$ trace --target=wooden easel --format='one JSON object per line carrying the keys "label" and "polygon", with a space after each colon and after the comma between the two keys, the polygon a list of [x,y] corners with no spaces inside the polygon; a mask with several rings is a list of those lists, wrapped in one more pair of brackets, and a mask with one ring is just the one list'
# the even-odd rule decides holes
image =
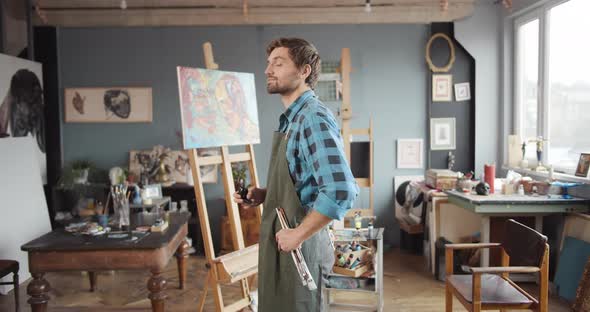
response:
{"label": "wooden easel", "polygon": [[373,196],[373,141],[373,131],[372,118],[369,122],[369,128],[359,128],[355,129],[351,128],[351,123],[352,115],[350,79],[351,67],[350,48],[343,48],[341,54],[340,67],[340,71],[342,82],[342,107],[340,114],[342,121],[341,131],[342,133],[345,155],[350,165],[351,161],[351,146],[352,136],[359,135],[368,136],[369,142],[369,177],[354,177],[360,189],[361,188],[369,188],[369,208],[364,208],[351,209],[346,213],[346,218],[352,217],[358,210],[362,217],[370,217],[374,216]]}
{"label": "wooden easel", "polygon": [[[199,311],[203,310],[208,288],[212,288],[217,312],[232,311],[238,311],[248,306],[251,302],[247,277],[257,274],[258,268],[258,244],[245,248],[238,206],[232,199],[235,189],[233,182],[231,164],[237,162],[247,162],[249,167],[251,183],[255,187],[259,187],[254,154],[253,145],[246,145],[246,152],[230,154],[227,146],[220,147],[222,153],[218,156],[210,156],[202,157],[198,155],[197,149],[188,149],[194,184],[194,188],[200,225],[204,243],[204,248],[207,261],[208,273],[207,281],[204,285],[199,304]],[[215,256],[203,185],[200,172],[200,166],[220,165],[225,192],[225,199],[229,218],[234,251],[219,257]],[[239,281],[241,285],[241,299],[229,305],[224,305],[220,284],[234,283]],[[218,69],[218,65],[214,61],[211,43],[207,42],[203,45],[206,69]],[[262,212],[262,204],[256,210],[258,220],[260,223]]]}

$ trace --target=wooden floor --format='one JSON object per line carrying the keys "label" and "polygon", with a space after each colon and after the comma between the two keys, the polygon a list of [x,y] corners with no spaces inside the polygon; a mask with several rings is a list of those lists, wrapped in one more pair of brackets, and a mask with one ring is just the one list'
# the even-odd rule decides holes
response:
{"label": "wooden floor", "polygon": [[[148,277],[148,272],[120,271],[116,272],[103,272],[98,275],[98,288],[94,293],[90,292],[87,276],[79,272],[47,274],[46,278],[52,287],[49,311],[62,312],[70,312],[79,311],[83,312],[114,311],[149,311],[150,305],[146,284]],[[397,249],[384,254],[384,311],[416,312],[421,311],[444,311],[444,284],[433,279],[424,268],[424,258],[402,252]],[[168,282],[167,291],[168,297],[166,304],[167,311],[196,311],[199,293],[205,280],[205,262],[203,257],[190,256],[188,265],[187,286],[185,290],[179,290],[176,262],[171,260],[165,273]],[[334,298],[338,302],[362,303],[368,299],[365,295],[358,293],[341,293]],[[6,295],[0,295],[0,311],[14,311],[14,297],[12,292]],[[551,297],[549,311],[553,312],[570,311],[566,302]],[[224,288],[224,299],[231,302],[239,297],[239,286],[229,286]],[[20,311],[31,311],[27,302],[26,288],[28,281],[20,286]],[[204,311],[214,311],[214,304],[211,296],[209,296]],[[464,311],[459,302],[455,300],[454,311]],[[533,284],[524,284],[525,289],[534,291],[537,286]]]}

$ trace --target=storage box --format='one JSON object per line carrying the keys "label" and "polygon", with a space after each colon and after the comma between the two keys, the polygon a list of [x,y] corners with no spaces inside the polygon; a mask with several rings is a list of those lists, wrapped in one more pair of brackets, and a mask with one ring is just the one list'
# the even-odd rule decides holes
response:
{"label": "storage box", "polygon": [[349,269],[341,267],[335,266],[333,267],[333,271],[334,273],[352,277],[358,277],[360,276],[369,270],[371,264],[365,263],[358,266],[353,269]]}
{"label": "storage box", "polygon": [[[370,248],[360,244],[362,250],[354,251],[343,252],[336,247],[335,254],[335,262],[333,268],[334,273],[353,277],[357,277],[368,271],[371,267],[372,263],[371,258]],[[360,264],[353,269],[338,266],[338,255],[342,254],[347,260],[352,254],[354,259],[361,258]],[[347,243],[341,243],[341,245],[345,244]]]}
{"label": "storage box", "polygon": [[458,176],[456,172],[450,170],[442,169],[428,169],[425,175],[425,179],[426,185],[432,188],[443,190],[450,190],[456,188]]}

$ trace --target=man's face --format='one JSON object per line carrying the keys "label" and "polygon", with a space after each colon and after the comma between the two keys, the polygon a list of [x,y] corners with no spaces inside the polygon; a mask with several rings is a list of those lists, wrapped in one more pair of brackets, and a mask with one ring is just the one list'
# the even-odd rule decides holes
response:
{"label": "man's face", "polygon": [[267,62],[267,66],[265,72],[267,79],[267,92],[271,94],[281,94],[281,95],[290,93],[298,88],[303,83],[305,83],[305,78],[302,74],[301,70],[299,70],[289,56],[288,48],[280,47],[274,49],[268,57]]}

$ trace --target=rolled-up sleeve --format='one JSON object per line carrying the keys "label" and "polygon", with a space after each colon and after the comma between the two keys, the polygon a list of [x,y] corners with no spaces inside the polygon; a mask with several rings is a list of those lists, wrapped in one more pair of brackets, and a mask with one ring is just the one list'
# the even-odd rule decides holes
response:
{"label": "rolled-up sleeve", "polygon": [[317,184],[318,190],[317,196],[313,202],[311,208],[332,219],[341,220],[352,206],[359,192],[358,187],[345,156],[339,129],[333,117],[325,113],[317,112],[311,116],[307,116],[303,122],[303,130],[300,149],[307,165],[310,169]]}

